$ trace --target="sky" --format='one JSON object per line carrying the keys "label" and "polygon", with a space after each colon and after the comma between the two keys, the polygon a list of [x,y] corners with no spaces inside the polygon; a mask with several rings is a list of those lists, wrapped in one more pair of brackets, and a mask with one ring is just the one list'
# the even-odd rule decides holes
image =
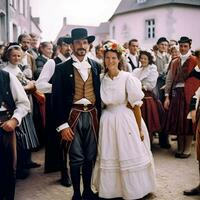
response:
{"label": "sky", "polygon": [[40,26],[43,32],[42,35],[42,40],[50,40],[54,41],[61,28],[63,24],[63,17],[67,17],[67,24],[80,25],[91,25],[98,26],[102,22],[107,22],[112,15],[119,4],[121,0],[29,0],[32,8],[32,17],[40,17]]}

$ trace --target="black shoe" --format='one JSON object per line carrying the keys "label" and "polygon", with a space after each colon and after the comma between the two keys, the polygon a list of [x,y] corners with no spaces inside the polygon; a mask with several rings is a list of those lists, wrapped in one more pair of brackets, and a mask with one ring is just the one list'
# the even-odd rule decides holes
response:
{"label": "black shoe", "polygon": [[185,159],[189,157],[190,157],[191,154],[189,153],[190,154],[186,154],[182,153],[180,156],[180,158]]}
{"label": "black shoe", "polygon": [[169,144],[160,144],[160,148],[166,149],[170,149],[171,147],[171,145]]}
{"label": "black shoe", "polygon": [[72,185],[71,180],[69,177],[69,176],[65,177],[61,177],[61,178],[60,182],[62,186],[69,187]]}
{"label": "black shoe", "polygon": [[174,156],[176,157],[174,158],[180,158],[182,153],[180,153],[176,152]]}
{"label": "black shoe", "polygon": [[85,200],[98,200],[99,198],[97,193],[95,193],[91,190],[87,191],[83,191],[82,195],[82,199]]}
{"label": "black shoe", "polygon": [[184,159],[188,158],[191,154],[177,153],[175,153],[175,157],[177,158]]}
{"label": "black shoe", "polygon": [[189,196],[200,195],[200,186],[197,187],[190,190],[185,190],[183,193],[184,195]]}
{"label": "black shoe", "polygon": [[81,195],[73,195],[72,198],[72,200],[82,200],[82,199]]}
{"label": "black shoe", "polygon": [[33,168],[37,168],[41,167],[41,164],[39,164],[35,162],[31,162],[27,164],[27,169]]}
{"label": "black shoe", "polygon": [[29,170],[25,169],[21,170],[16,172],[16,179],[22,179],[22,180],[27,178],[28,177],[30,173],[29,174]]}

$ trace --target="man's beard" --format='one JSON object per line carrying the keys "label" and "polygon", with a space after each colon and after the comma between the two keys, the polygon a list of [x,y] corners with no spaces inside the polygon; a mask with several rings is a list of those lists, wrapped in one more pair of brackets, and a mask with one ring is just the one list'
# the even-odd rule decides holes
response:
{"label": "man's beard", "polygon": [[21,47],[23,51],[27,51],[29,48],[27,47]]}
{"label": "man's beard", "polygon": [[70,55],[70,52],[67,52],[63,55],[67,58],[70,57],[71,53]]}
{"label": "man's beard", "polygon": [[79,56],[85,56],[87,52],[85,49],[81,48],[82,49],[77,49],[76,54]]}

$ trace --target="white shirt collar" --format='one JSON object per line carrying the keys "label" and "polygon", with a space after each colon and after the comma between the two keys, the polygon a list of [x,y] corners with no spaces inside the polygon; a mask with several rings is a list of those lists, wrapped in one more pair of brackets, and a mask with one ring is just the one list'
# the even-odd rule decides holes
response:
{"label": "white shirt collar", "polygon": [[88,62],[88,56],[86,55],[83,60],[83,61],[79,61],[77,57],[73,54],[72,53],[71,57],[73,60],[74,61],[80,63],[85,62],[85,61]]}
{"label": "white shirt collar", "polygon": [[191,55],[191,51],[188,51],[188,53],[184,55],[181,54],[180,56],[181,60],[185,60]]}
{"label": "white shirt collar", "polygon": [[162,52],[162,53],[159,51],[158,50],[157,55],[158,57],[162,58],[168,54],[166,52]]}
{"label": "white shirt collar", "polygon": [[43,57],[48,60],[51,58],[45,56],[45,55],[42,54],[42,58]]}
{"label": "white shirt collar", "polygon": [[62,61],[63,62],[67,60],[69,58],[66,58],[63,54],[59,53],[58,56]]}

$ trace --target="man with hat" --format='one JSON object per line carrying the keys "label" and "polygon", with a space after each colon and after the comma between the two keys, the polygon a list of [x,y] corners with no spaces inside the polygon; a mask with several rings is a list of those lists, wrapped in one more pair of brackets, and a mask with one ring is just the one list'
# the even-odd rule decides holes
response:
{"label": "man with hat", "polygon": [[71,185],[71,181],[70,178],[68,174],[67,163],[67,159],[66,142],[64,141],[60,141],[60,138],[57,133],[56,128],[54,125],[54,122],[52,118],[51,105],[52,80],[52,77],[55,71],[55,66],[69,59],[71,54],[70,42],[70,38],[65,36],[66,37],[60,37],[57,41],[58,55],[57,57],[53,59],[49,59],[44,65],[40,75],[36,82],[36,85],[39,90],[45,93],[46,101],[46,118],[45,133],[46,131],[45,138],[45,165],[44,167],[45,173],[54,172],[60,170],[61,170],[61,185],[68,187],[72,186]]}
{"label": "man with hat", "polygon": [[180,57],[175,58],[171,63],[169,71],[166,80],[165,95],[165,99],[164,106],[168,111],[166,123],[166,130],[169,134],[173,134],[177,135],[177,145],[178,149],[175,155],[176,158],[183,158],[181,159],[188,158],[191,154],[191,146],[194,135],[192,124],[192,120],[187,118],[189,111],[190,100],[200,85],[200,81],[195,75],[194,70],[197,64],[196,57],[191,54],[191,46],[192,40],[184,36],[178,41],[179,45]]}
{"label": "man with hat", "polygon": [[[74,192],[72,200],[79,200],[83,199],[92,200],[97,198],[91,189],[91,179],[93,167],[97,152],[97,141],[98,123],[101,111],[100,90],[100,78],[101,66],[95,61],[87,57],[87,53],[90,45],[95,39],[95,36],[88,36],[87,30],[83,28],[76,28],[71,31],[71,46],[73,53],[70,59],[56,67],[55,73],[53,78],[52,97],[52,102],[57,130],[61,135],[63,140],[67,140],[70,164],[70,173]],[[82,170],[83,189],[83,193],[80,192],[80,170]]]}
{"label": "man with hat", "polygon": [[[154,90],[155,90],[156,95],[163,104],[164,100],[164,92],[161,88],[165,85],[166,74],[169,62],[169,56],[167,53],[169,44],[168,40],[164,37],[160,37],[157,42],[158,51],[157,52],[155,56],[155,65],[157,66],[157,70],[159,74],[159,76],[157,80],[156,86]],[[159,143],[161,148],[166,148],[166,149],[170,148],[170,145],[168,139],[168,134],[167,134],[162,130],[159,134]]]}

